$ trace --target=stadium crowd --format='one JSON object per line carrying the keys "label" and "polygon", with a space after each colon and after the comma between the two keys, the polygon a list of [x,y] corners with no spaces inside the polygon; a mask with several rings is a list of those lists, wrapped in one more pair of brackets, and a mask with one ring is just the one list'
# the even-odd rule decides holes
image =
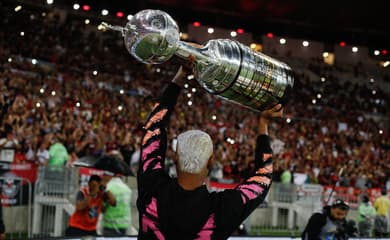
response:
{"label": "stadium crowd", "polygon": [[[1,132],[0,147],[15,149],[14,162],[72,167],[75,160],[86,155],[98,156],[111,151],[120,151],[136,175],[142,125],[162,87],[170,80],[178,67],[174,59],[165,64],[149,66],[136,62],[125,49],[122,38],[117,33],[96,31],[97,20],[85,25],[83,17],[75,15],[64,16],[53,11],[40,11],[24,8],[16,14],[11,5],[4,4],[1,8],[0,33],[0,76]],[[285,109],[285,117],[271,126],[275,154],[275,181],[280,181],[280,176],[287,171],[307,174],[305,182],[329,185],[339,181],[340,186],[352,186],[357,188],[382,187],[390,180],[390,139],[388,126],[390,115],[390,93],[378,88],[373,94],[373,84],[358,84],[351,81],[343,81],[335,74],[337,66],[326,66],[317,59],[307,64],[307,69],[312,71],[319,79],[313,79],[303,72],[296,75],[294,94]],[[237,182],[255,168],[252,162],[254,152],[257,122],[256,113],[220,99],[206,92],[197,84],[195,79],[190,79],[185,93],[181,96],[172,121],[176,123],[169,129],[170,139],[183,130],[193,128],[202,129],[209,133],[214,141],[216,162],[209,177],[222,182]],[[173,175],[172,161],[167,160],[167,170]],[[173,151],[169,151],[166,158],[171,160]],[[338,171],[344,167],[343,173],[339,178]]]}

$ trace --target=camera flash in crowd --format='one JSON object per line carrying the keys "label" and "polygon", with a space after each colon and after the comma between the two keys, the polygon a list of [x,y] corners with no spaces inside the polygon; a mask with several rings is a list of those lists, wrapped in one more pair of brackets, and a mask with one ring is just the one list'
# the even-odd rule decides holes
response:
{"label": "camera flash in crowd", "polygon": [[372,78],[370,78],[370,83],[374,83],[376,81]]}
{"label": "camera flash in crowd", "polygon": [[119,111],[122,111],[123,110],[123,106],[119,105],[118,108]]}
{"label": "camera flash in crowd", "polygon": [[103,9],[101,13],[104,17],[105,16],[109,14],[108,10],[104,9]]}
{"label": "camera flash in crowd", "polygon": [[40,102],[37,102],[36,105],[37,108],[40,108],[41,105]]}
{"label": "camera flash in crowd", "polygon": [[124,90],[122,88],[120,91],[120,94],[124,94]]}
{"label": "camera flash in crowd", "polygon": [[237,32],[233,31],[230,33],[231,37],[236,37],[237,36]]}
{"label": "camera flash in crowd", "polygon": [[196,92],[196,88],[192,88],[192,92],[195,93]]}
{"label": "camera flash in crowd", "polygon": [[8,62],[11,63],[12,62],[12,58],[8,58]]}
{"label": "camera flash in crowd", "polygon": [[214,33],[214,28],[208,28],[208,33],[210,34]]}
{"label": "camera flash in crowd", "polygon": [[98,73],[98,71],[96,70],[95,71],[94,69],[93,74],[95,77]]}
{"label": "camera flash in crowd", "polygon": [[326,80],[326,78],[325,77],[321,77],[321,82],[325,82]]}
{"label": "camera flash in crowd", "polygon": [[17,12],[21,10],[23,8],[21,7],[23,6],[19,5],[15,7],[14,11]]}
{"label": "camera flash in crowd", "polygon": [[76,10],[80,9],[80,5],[76,3],[73,5],[73,9]]}
{"label": "camera flash in crowd", "polygon": [[383,130],[379,130],[379,134],[383,135],[381,134],[383,134]]}
{"label": "camera flash in crowd", "polygon": [[50,5],[54,3],[54,0],[46,0],[47,4]]}
{"label": "camera flash in crowd", "polygon": [[37,60],[36,59],[32,59],[32,61],[31,61],[34,66],[37,62]]}
{"label": "camera flash in crowd", "polygon": [[192,94],[191,93],[187,93],[187,97],[190,98],[191,98]]}
{"label": "camera flash in crowd", "polygon": [[190,86],[188,84],[184,84],[184,88],[188,88]]}
{"label": "camera flash in crowd", "polygon": [[215,116],[217,115],[213,115],[212,117],[212,121],[213,119],[215,121],[217,117]]}
{"label": "camera flash in crowd", "polygon": [[87,25],[91,22],[90,21],[89,19],[85,19],[84,23]]}
{"label": "camera flash in crowd", "polygon": [[191,106],[192,106],[193,102],[192,104],[192,101],[188,101],[188,105]]}
{"label": "camera flash in crowd", "polygon": [[43,94],[45,90],[43,89],[45,88],[40,88],[40,90],[39,90],[41,94]]}
{"label": "camera flash in crowd", "polygon": [[194,79],[194,75],[191,74],[187,76],[187,79],[190,80]]}
{"label": "camera flash in crowd", "polygon": [[319,92],[317,95],[318,100],[319,99],[323,98],[322,97],[322,96]]}
{"label": "camera flash in crowd", "polygon": [[76,102],[76,107],[80,107],[81,106],[80,102]]}
{"label": "camera flash in crowd", "polygon": [[57,93],[53,90],[51,93],[52,96],[55,96],[56,94]]}
{"label": "camera flash in crowd", "polygon": [[22,31],[21,33],[20,31],[20,36],[24,36],[25,33]]}
{"label": "camera flash in crowd", "polygon": [[235,143],[234,139],[233,139],[229,137],[228,139],[227,137],[227,142],[233,145]]}
{"label": "camera flash in crowd", "polygon": [[376,90],[372,90],[372,94],[375,95],[376,94]]}
{"label": "camera flash in crowd", "polygon": [[316,104],[317,103],[316,99],[313,99],[312,102],[312,104]]}
{"label": "camera flash in crowd", "polygon": [[288,124],[291,123],[291,118],[286,118],[286,121]]}
{"label": "camera flash in crowd", "polygon": [[160,67],[159,69],[158,67],[156,70],[157,73],[160,73],[161,71]]}

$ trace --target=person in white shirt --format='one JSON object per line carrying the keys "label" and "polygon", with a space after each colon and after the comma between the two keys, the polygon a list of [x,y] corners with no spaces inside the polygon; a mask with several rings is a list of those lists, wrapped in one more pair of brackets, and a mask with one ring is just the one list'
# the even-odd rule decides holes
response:
{"label": "person in white shirt", "polygon": [[41,143],[40,146],[37,151],[36,155],[36,159],[39,165],[42,166],[47,166],[49,158],[50,158],[49,153],[49,151],[47,149],[47,141],[46,143],[45,141]]}

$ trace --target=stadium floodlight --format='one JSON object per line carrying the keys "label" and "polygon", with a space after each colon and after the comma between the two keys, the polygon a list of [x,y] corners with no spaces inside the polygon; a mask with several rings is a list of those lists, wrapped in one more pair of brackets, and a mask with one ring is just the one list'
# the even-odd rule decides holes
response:
{"label": "stadium floodlight", "polygon": [[304,41],[303,40],[302,45],[305,47],[309,46],[309,42],[308,41]]}
{"label": "stadium floodlight", "polygon": [[76,10],[80,9],[80,5],[76,3],[74,4],[73,5],[73,9]]}
{"label": "stadium floodlight", "polygon": [[282,38],[279,40],[279,41],[281,45],[287,44],[286,43],[286,39]]}
{"label": "stadium floodlight", "polygon": [[50,5],[54,3],[54,0],[46,0],[46,2],[49,6]]}
{"label": "stadium floodlight", "polygon": [[83,5],[82,9],[85,11],[89,11],[90,10],[90,6],[88,5]]}
{"label": "stadium floodlight", "polygon": [[244,34],[244,29],[240,28],[239,28],[235,31],[239,34]]}
{"label": "stadium floodlight", "polygon": [[236,37],[237,36],[237,32],[235,31],[231,31],[230,36],[232,37]]}
{"label": "stadium floodlight", "polygon": [[214,33],[214,28],[208,28],[208,33],[210,34]]}
{"label": "stadium floodlight", "polygon": [[354,46],[353,48],[352,46],[352,52],[358,52],[358,47]]}

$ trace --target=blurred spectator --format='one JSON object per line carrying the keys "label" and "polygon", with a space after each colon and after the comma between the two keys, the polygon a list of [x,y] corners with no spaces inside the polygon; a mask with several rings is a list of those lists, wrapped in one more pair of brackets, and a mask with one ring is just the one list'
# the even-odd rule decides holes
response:
{"label": "blurred spectator", "polygon": [[123,236],[127,235],[127,231],[131,231],[132,227],[131,222],[131,210],[130,206],[131,202],[131,197],[132,193],[131,190],[123,181],[120,176],[115,176],[114,173],[106,172],[105,173],[102,178],[102,184],[106,186],[106,190],[111,192],[114,197],[116,201],[115,206],[111,206],[108,202],[105,201],[103,206],[103,217],[102,221],[103,227],[103,232],[104,236]]}
{"label": "blurred spectator", "polygon": [[50,144],[49,151],[49,157],[48,166],[56,168],[65,166],[65,165],[69,159],[69,155],[67,150],[63,144],[60,141],[56,135],[57,134],[50,133],[48,138],[51,145]]}
{"label": "blurred spectator", "polygon": [[375,217],[376,213],[375,208],[372,206],[368,196],[367,195],[363,195],[361,199],[361,203],[359,204],[358,211],[358,220],[357,218],[359,232],[359,236],[362,237],[371,237],[371,235],[373,227],[373,221]]}
{"label": "blurred spectator", "polygon": [[[2,207],[3,209],[2,204],[0,200],[0,240],[4,240],[6,239],[5,228],[3,218],[3,214]],[[1,201],[1,197],[0,199]]]}
{"label": "blurred spectator", "polygon": [[375,237],[386,237],[388,233],[388,222],[390,206],[390,201],[388,196],[387,195],[387,190],[386,188],[382,188],[381,192],[381,196],[376,199],[374,203],[374,206],[376,210],[376,215],[374,223],[374,229]]}
{"label": "blurred spectator", "polygon": [[37,162],[39,165],[40,166],[47,166],[49,161],[50,157],[49,151],[47,149],[47,145],[46,141],[43,141],[39,146],[38,151],[37,149],[36,156]]}

